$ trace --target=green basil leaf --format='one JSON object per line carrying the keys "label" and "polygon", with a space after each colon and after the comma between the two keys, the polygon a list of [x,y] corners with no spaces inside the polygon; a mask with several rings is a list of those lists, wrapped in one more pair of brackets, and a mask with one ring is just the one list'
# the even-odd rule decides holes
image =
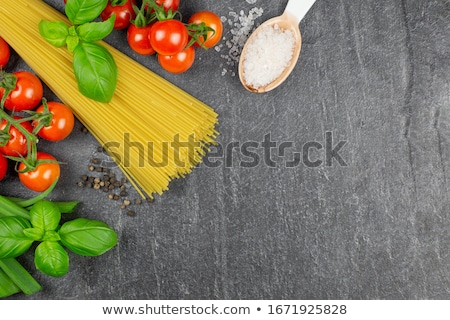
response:
{"label": "green basil leaf", "polygon": [[59,233],[55,231],[46,231],[42,239],[44,241],[59,241],[60,239]]}
{"label": "green basil leaf", "polygon": [[97,18],[106,7],[109,0],[68,0],[65,6],[65,12],[70,21],[75,25],[79,25],[84,23],[89,22]]}
{"label": "green basil leaf", "polygon": [[40,34],[46,41],[53,45],[57,47],[63,47],[66,43],[66,39],[69,34],[69,27],[65,23],[57,21],[49,21],[41,20],[38,26]]}
{"label": "green basil leaf", "polygon": [[79,203],[78,201],[68,201],[64,202],[54,202],[59,208],[60,212],[63,213],[73,213]]}
{"label": "green basil leaf", "polygon": [[54,230],[58,227],[61,217],[61,212],[59,211],[59,207],[48,200],[40,200],[33,205],[30,209],[30,220],[33,227],[41,229],[45,231],[50,230]]}
{"label": "green basil leaf", "polygon": [[77,45],[79,44],[80,40],[80,39],[77,33],[76,28],[75,26],[71,26],[69,29],[69,34],[66,39],[67,49],[68,47],[69,52],[73,52]]}
{"label": "green basil leaf", "polygon": [[80,39],[87,42],[93,42],[101,40],[110,34],[114,30],[114,25],[115,15],[113,15],[105,21],[99,22],[92,22],[81,25],[77,28],[77,33]]}
{"label": "green basil leaf", "polygon": [[35,251],[35,256],[34,260],[36,268],[43,273],[55,277],[60,277],[64,275],[68,272],[69,268],[69,256],[66,250],[57,242],[48,241],[44,241],[38,245]]}
{"label": "green basil leaf", "polygon": [[74,253],[85,256],[97,256],[102,254],[114,247],[117,243],[117,236],[116,232],[103,222],[96,220],[91,220],[83,218],[79,218],[65,223],[60,228],[59,233],[62,244]]}
{"label": "green basil leaf", "polygon": [[68,47],[69,52],[73,52],[78,45],[79,43],[79,37],[77,36],[71,36],[69,35],[66,39],[67,49]]}
{"label": "green basil leaf", "polygon": [[39,228],[25,228],[27,229],[23,229],[23,233],[30,239],[32,239],[36,241],[41,241],[44,235],[44,230],[43,230]]}
{"label": "green basil leaf", "polygon": [[118,73],[117,66],[112,56],[108,50],[100,44],[85,42],[80,42],[80,44],[75,48],[73,58],[73,65],[75,76],[78,82],[78,88],[81,93],[87,97],[99,102],[109,102],[112,98],[116,88]]}
{"label": "green basil leaf", "polygon": [[0,219],[0,259],[7,258],[15,257],[19,256],[27,251],[30,247],[34,241],[34,240],[27,237],[23,232],[24,229],[32,227],[30,223],[27,219],[20,217],[4,217]]}

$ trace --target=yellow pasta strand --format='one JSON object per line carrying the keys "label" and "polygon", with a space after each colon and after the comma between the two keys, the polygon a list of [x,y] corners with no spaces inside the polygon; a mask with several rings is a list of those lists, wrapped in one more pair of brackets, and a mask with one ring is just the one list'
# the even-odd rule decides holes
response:
{"label": "yellow pasta strand", "polygon": [[141,195],[152,197],[154,193],[161,194],[168,189],[169,182],[173,179],[183,177],[201,162],[203,156],[218,134],[215,128],[219,118],[213,109],[104,42],[99,42],[106,47],[113,56],[118,67],[119,75],[115,95],[109,103],[100,103],[85,97],[79,92],[72,67],[72,54],[65,48],[57,48],[47,43],[39,34],[38,25],[41,20],[60,21],[70,24],[65,16],[41,0],[0,0],[0,34],[22,58],[59,98],[64,103],[71,107],[76,116],[107,150],[124,173]]}

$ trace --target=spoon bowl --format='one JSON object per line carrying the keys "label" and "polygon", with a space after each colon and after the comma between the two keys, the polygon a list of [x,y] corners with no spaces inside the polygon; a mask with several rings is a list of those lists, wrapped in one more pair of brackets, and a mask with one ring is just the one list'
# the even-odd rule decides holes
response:
{"label": "spoon bowl", "polygon": [[[300,54],[302,41],[300,30],[296,18],[287,12],[286,12],[279,16],[269,19],[262,24],[251,34],[242,50],[239,62],[239,78],[244,87],[251,92],[262,93],[272,90],[281,84],[289,75],[294,68]],[[255,87],[246,83],[243,64],[244,65],[249,45],[266,26],[274,27],[275,25],[284,30],[291,30],[293,33],[295,41],[291,59],[288,65],[279,76],[279,77],[270,83],[263,86]]]}
{"label": "spoon bowl", "polygon": [[[242,50],[239,62],[239,68],[238,72],[240,80],[245,89],[251,92],[260,93],[268,92],[283,83],[293,70],[299,57],[302,45],[302,39],[300,31],[299,24],[304,15],[309,11],[310,7],[314,4],[315,0],[290,0],[287,5],[285,10],[282,15],[269,19],[259,26],[250,36],[246,42]],[[265,27],[273,27],[277,25],[280,29],[292,31],[294,38],[294,45],[290,61],[287,67],[281,72],[279,76],[270,83],[257,87],[247,83],[245,77],[244,64],[247,57],[249,45]],[[277,57],[273,57],[275,60]]]}

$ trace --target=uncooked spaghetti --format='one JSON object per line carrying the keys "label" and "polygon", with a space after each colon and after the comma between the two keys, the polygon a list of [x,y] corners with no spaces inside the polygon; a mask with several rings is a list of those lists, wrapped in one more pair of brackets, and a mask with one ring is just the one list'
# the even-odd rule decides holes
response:
{"label": "uncooked spaghetti", "polygon": [[72,54],[65,48],[56,48],[45,41],[39,34],[38,25],[41,20],[69,22],[65,16],[41,0],[1,0],[0,5],[0,34],[57,96],[64,103],[71,107],[74,113],[80,121],[99,141],[107,150],[141,195],[152,197],[154,193],[161,194],[168,189],[169,183],[172,179],[184,176],[200,163],[209,145],[214,143],[216,135],[217,115],[213,109],[104,42],[100,42],[112,53],[119,71],[116,93],[109,103],[99,103],[85,97],[79,92],[72,67]]}

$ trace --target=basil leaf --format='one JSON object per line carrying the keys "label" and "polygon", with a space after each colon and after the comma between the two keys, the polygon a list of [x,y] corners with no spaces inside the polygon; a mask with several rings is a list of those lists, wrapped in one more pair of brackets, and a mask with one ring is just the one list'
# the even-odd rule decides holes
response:
{"label": "basil leaf", "polygon": [[69,27],[65,23],[57,21],[49,21],[41,20],[38,26],[40,34],[46,41],[53,45],[57,47],[63,47],[66,43],[66,39],[69,34]]}
{"label": "basil leaf", "polygon": [[58,206],[61,213],[73,213],[79,203],[78,201],[69,201],[67,202],[54,202],[54,204],[56,204]]}
{"label": "basil leaf", "polygon": [[77,28],[77,33],[80,39],[87,42],[93,42],[101,40],[107,36],[113,31],[114,25],[115,15],[113,15],[105,21],[101,22],[94,22],[86,23],[82,25]]}
{"label": "basil leaf", "polygon": [[59,207],[48,200],[40,200],[33,205],[30,209],[30,220],[33,227],[41,229],[45,231],[50,230],[54,230],[58,227],[61,217],[61,212],[59,211]]}
{"label": "basil leaf", "polygon": [[91,220],[83,218],[80,218],[64,223],[59,231],[62,244],[74,253],[85,256],[97,256],[102,254],[109,250],[117,244],[117,236],[116,232],[103,222],[96,220]]}
{"label": "basil leaf", "polygon": [[55,242],[60,240],[60,237],[58,232],[54,231],[46,231],[42,239],[44,241],[51,241]]}
{"label": "basil leaf", "polygon": [[36,241],[41,241],[44,235],[44,230],[43,230],[39,228],[25,228],[27,229],[23,229],[23,234],[24,232],[25,236]]}
{"label": "basil leaf", "polygon": [[0,259],[7,258],[15,257],[19,256],[28,250],[34,241],[34,240],[29,238],[23,233],[23,229],[30,228],[31,226],[30,222],[26,219],[21,217],[4,217],[0,219]]}
{"label": "basil leaf", "polygon": [[80,42],[80,44],[75,48],[73,58],[73,68],[78,84],[78,88],[81,93],[87,97],[100,102],[109,102],[112,98],[114,94],[117,82],[118,72],[117,67],[113,58],[109,51],[101,45],[96,43]]}
{"label": "basil leaf", "polygon": [[76,25],[82,24],[96,19],[107,6],[108,0],[68,0],[65,6],[65,12],[67,16],[72,23]]}
{"label": "basil leaf", "polygon": [[69,52],[73,52],[78,45],[79,44],[79,40],[78,36],[73,36],[69,35],[66,40],[67,47]]}
{"label": "basil leaf", "polygon": [[55,277],[60,277],[64,275],[68,272],[69,268],[69,256],[65,249],[57,242],[45,241],[38,245],[35,251],[35,256],[34,260],[36,268],[45,274]]}
{"label": "basil leaf", "polygon": [[69,52],[73,52],[78,44],[79,44],[80,40],[75,27],[73,26],[72,25],[69,29],[69,34],[66,39],[67,49],[68,47]]}

